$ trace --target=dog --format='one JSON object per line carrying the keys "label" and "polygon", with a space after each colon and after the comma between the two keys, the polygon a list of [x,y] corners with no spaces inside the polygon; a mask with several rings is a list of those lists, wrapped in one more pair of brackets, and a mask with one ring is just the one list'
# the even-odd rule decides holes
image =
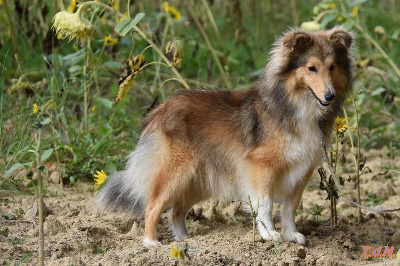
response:
{"label": "dog", "polygon": [[322,139],[330,140],[335,118],[341,111],[341,106],[352,86],[352,51],[354,35],[340,26],[329,30],[312,32],[299,29],[290,29],[276,40],[270,54],[269,62],[259,81],[250,89],[238,91],[214,90],[188,90],[172,97],[149,114],[136,147],[129,157],[125,170],[117,172],[110,176],[97,195],[97,202],[101,209],[134,211],[145,215],[145,229],[143,245],[147,247],[159,245],[156,229],[161,213],[172,208],[170,224],[175,240],[185,240],[189,235],[186,223],[186,215],[193,205],[210,197],[218,197],[230,200],[235,199],[250,200],[258,208],[257,223],[258,231],[263,239],[277,241],[282,235],[276,231],[272,218],[273,201],[282,203],[282,218],[283,240],[305,245],[306,237],[296,230],[295,215],[304,189],[314,170],[323,160]]}

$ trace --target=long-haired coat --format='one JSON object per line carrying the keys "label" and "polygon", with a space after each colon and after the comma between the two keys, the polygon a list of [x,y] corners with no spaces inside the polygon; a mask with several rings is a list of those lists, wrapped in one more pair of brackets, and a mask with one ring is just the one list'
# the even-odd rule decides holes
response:
{"label": "long-haired coat", "polygon": [[268,65],[259,82],[251,89],[240,91],[217,91],[191,90],[172,97],[150,114],[135,150],[130,155],[125,170],[117,172],[110,176],[99,192],[97,202],[101,208],[113,210],[124,209],[145,213],[145,231],[143,243],[146,247],[158,244],[156,226],[163,211],[172,208],[171,227],[175,239],[182,240],[189,237],[185,219],[187,213],[194,204],[210,197],[219,197],[227,199],[250,199],[253,204],[258,204],[258,229],[263,239],[278,240],[281,236],[275,229],[272,219],[273,201],[282,202],[282,226],[284,230],[283,239],[305,245],[306,238],[297,231],[294,216],[304,189],[314,170],[322,161],[322,138],[330,139],[335,116],[340,112],[345,95],[352,89],[351,61],[353,36],[343,28],[337,27],[327,31],[310,32],[297,29],[290,30],[275,42]]}

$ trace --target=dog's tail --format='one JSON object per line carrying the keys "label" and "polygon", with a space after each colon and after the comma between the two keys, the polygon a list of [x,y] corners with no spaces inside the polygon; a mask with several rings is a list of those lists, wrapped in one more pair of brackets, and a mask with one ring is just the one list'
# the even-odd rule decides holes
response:
{"label": "dog's tail", "polygon": [[125,210],[137,212],[142,214],[147,206],[153,178],[160,170],[162,155],[162,141],[158,132],[153,133],[140,139],[135,149],[130,155],[125,170],[117,172],[108,177],[105,184],[101,188],[97,195],[96,202],[97,207],[101,210],[108,210],[112,211]]}

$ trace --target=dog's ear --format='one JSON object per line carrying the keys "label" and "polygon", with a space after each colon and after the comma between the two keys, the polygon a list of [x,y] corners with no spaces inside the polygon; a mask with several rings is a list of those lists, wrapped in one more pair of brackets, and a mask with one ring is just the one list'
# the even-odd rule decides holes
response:
{"label": "dog's ear", "polygon": [[329,40],[333,42],[334,44],[343,46],[348,49],[350,48],[354,40],[354,36],[349,32],[342,28],[336,28],[338,29],[333,29],[332,32],[329,37]]}
{"label": "dog's ear", "polygon": [[287,48],[293,51],[296,50],[301,50],[311,45],[312,45],[312,41],[311,36],[307,33],[303,31],[293,31],[288,33],[283,36],[283,45]]}

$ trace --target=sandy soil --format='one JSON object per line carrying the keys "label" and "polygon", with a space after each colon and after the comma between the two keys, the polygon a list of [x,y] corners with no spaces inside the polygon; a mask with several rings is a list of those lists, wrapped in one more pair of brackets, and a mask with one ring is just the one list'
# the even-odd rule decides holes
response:
{"label": "sandy soil", "polygon": [[[339,224],[332,228],[329,224],[329,201],[325,200],[326,192],[318,189],[319,179],[315,175],[303,195],[302,210],[295,218],[299,231],[306,235],[308,241],[305,247],[292,243],[276,243],[262,241],[257,233],[255,246],[253,242],[252,223],[250,215],[242,211],[240,202],[226,203],[210,200],[194,207],[187,219],[191,236],[186,242],[174,242],[168,227],[168,213],[163,215],[159,225],[159,236],[162,246],[145,250],[140,244],[144,229],[143,219],[132,214],[98,213],[93,206],[92,184],[81,182],[71,187],[60,187],[49,182],[45,199],[48,211],[45,223],[45,265],[184,265],[177,258],[169,257],[173,244],[180,248],[187,247],[186,265],[235,265],[239,266],[252,265],[400,265],[400,257],[363,257],[363,246],[394,246],[396,254],[400,247],[400,213],[382,214],[364,213],[365,220],[359,224],[356,218],[356,209],[339,199],[338,207]],[[0,265],[17,264],[22,261],[30,265],[37,264],[38,233],[35,200],[34,196],[12,197],[12,201],[0,204]],[[381,158],[382,151],[371,151],[369,155],[367,164],[374,172],[362,177],[362,193],[364,200],[370,192],[385,200],[380,206],[386,208],[400,207],[400,174],[396,172],[384,173],[388,166],[400,170],[400,163],[396,160]],[[318,222],[310,213],[316,203],[325,207]],[[278,207],[274,212],[277,227],[280,227]],[[347,183],[343,189],[354,192],[353,184]]]}

